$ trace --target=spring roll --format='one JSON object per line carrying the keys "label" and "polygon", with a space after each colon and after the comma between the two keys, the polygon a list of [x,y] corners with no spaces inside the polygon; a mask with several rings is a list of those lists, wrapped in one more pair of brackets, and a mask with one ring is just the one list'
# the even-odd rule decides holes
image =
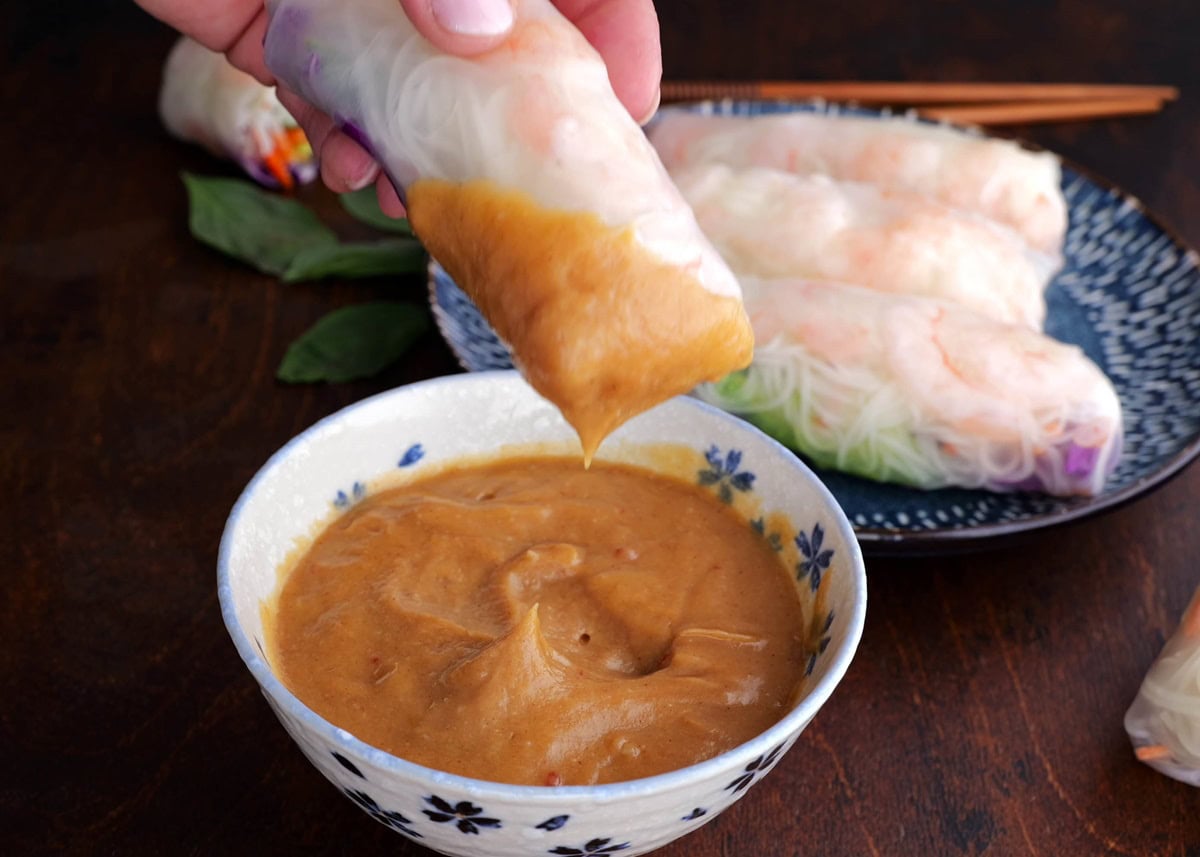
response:
{"label": "spring roll", "polygon": [[312,181],[319,172],[311,148],[303,132],[276,96],[275,90],[229,64],[224,55],[212,51],[184,36],[173,47],[165,64],[159,98],[159,112],[165,127],[175,137],[204,147],[217,156],[235,160],[253,179],[266,186],[288,189]]}
{"label": "spring roll", "polygon": [[1125,715],[1124,724],[1139,760],[1168,776],[1200,788],[1200,588],[1197,588],[1178,628],[1168,641],[1146,675],[1132,704]]}
{"label": "spring roll", "polygon": [[580,435],[586,459],[610,430],[640,411],[749,363],[754,345],[736,280],[703,235],[644,135],[616,98],[600,56],[548,0],[514,0],[515,27],[501,46],[478,57],[464,58],[442,54],[418,34],[394,0],[268,0],[267,64],[280,80],[334,117],[380,161],[405,200],[413,227],[431,253],[471,297],[514,353],[514,360],[534,388],[557,406]]}
{"label": "spring roll", "polygon": [[1050,153],[1029,151],[1012,142],[904,118],[869,118],[799,113],[747,116],[717,116],[672,109],[661,113],[649,133],[663,161],[672,172],[699,163],[723,163],[733,167],[761,166],[801,174],[820,174],[843,180],[870,182],[883,188],[923,193],[947,205],[980,214],[1019,231],[1034,249],[1050,254],[1060,253],[1067,226],[1067,206],[1060,187],[1061,171],[1058,159]]}
{"label": "spring roll", "polygon": [[1119,456],[1122,433],[1120,404],[1110,381],[1081,351],[1022,326],[999,323],[947,301],[879,292],[844,284],[797,280],[744,280],[747,306],[759,343],[752,366],[700,391],[704,399],[743,416],[821,465],[874,479],[930,489],[951,486],[1002,491],[1028,490],[1060,495],[1094,495],[1101,491]]}
{"label": "spring roll", "polygon": [[736,274],[767,278],[793,277],[850,282],[877,290],[945,298],[1000,321],[1041,329],[1045,314],[1044,290],[1061,262],[1057,257],[1032,250],[1015,231],[982,217],[947,206],[917,193],[886,190],[866,183],[838,181],[821,175],[798,175],[766,168],[733,169],[722,164],[707,164],[681,170],[672,176],[693,210],[702,229]]}

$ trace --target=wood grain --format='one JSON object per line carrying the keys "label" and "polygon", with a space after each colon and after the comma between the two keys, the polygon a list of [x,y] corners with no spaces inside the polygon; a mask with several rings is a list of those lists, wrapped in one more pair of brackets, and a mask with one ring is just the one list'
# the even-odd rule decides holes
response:
{"label": "wood grain", "polygon": [[[188,238],[179,169],[215,174],[229,169],[165,137],[153,115],[158,69],[172,36],[126,2],[66,0],[56,4],[16,4],[0,32],[0,94],[5,105],[0,194],[0,481],[7,499],[0,538],[0,853],[18,855],[427,854],[367,819],[317,775],[280,729],[226,636],[215,601],[215,556],[224,518],[248,478],[288,437],[344,404],[400,383],[456,370],[444,345],[431,333],[403,366],[376,380],[342,386],[287,387],[272,378],[287,343],[327,310],[381,292],[422,301],[422,283],[281,285],[218,257]],[[1163,778],[1135,760],[1121,728],[1122,713],[1198,582],[1200,471],[1193,467],[1152,495],[1104,516],[990,554],[870,563],[870,613],[862,646],[842,685],[780,766],[729,812],[661,853],[666,857],[733,855],[1200,855],[1200,792]],[[677,79],[1079,80],[1178,83],[1182,99],[1156,116],[1010,130],[1071,157],[1136,194],[1200,247],[1200,113],[1193,34],[1200,29],[1200,6],[1188,0],[1097,0],[941,2],[782,3],[699,0],[660,6],[667,76]],[[303,195],[348,230],[333,199],[315,187]]]}

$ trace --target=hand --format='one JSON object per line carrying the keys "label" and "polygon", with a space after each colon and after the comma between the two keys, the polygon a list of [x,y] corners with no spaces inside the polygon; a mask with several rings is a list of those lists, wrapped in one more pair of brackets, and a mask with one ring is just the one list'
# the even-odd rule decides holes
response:
{"label": "hand", "polygon": [[[639,122],[647,121],[658,105],[661,64],[658,23],[652,0],[552,0],[566,18],[572,21],[605,59],[615,94]],[[136,0],[145,10],[212,49],[225,53],[232,64],[270,85],[276,82],[264,63],[262,45],[268,18],[261,0]],[[382,210],[393,217],[405,214],[396,192],[371,156],[336,127],[331,119],[282,86],[278,96],[305,131],[320,161],[322,178],[331,190],[341,193],[375,184]],[[432,44],[449,53],[465,56],[481,53],[501,43],[512,27],[513,15],[509,0],[398,0],[413,24]]]}

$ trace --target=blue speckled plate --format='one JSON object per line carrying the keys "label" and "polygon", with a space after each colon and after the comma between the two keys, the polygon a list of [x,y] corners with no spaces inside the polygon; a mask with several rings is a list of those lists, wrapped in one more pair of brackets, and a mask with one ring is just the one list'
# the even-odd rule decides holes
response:
{"label": "blue speckled plate", "polygon": [[[814,467],[847,512],[865,552],[873,554],[933,553],[978,549],[1108,509],[1142,495],[1184,468],[1200,451],[1200,260],[1133,198],[1072,166],[1063,166],[1063,189],[1071,212],[1063,268],[1048,289],[1047,334],[1080,346],[1112,379],[1124,408],[1125,455],[1100,496],[1080,499],[948,489],[924,491],[873,482]],[[511,367],[510,355],[470,301],[438,265],[430,265],[430,297],[440,330],[464,367],[472,371]],[[696,106],[701,110],[742,115],[802,110],[878,115],[878,111],[821,104],[727,101]]]}

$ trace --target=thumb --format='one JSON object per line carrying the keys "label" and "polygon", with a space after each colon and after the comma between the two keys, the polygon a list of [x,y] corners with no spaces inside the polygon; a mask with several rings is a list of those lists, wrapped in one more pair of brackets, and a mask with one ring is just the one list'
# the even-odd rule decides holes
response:
{"label": "thumb", "polygon": [[484,52],[498,45],[511,31],[515,19],[510,0],[398,0],[407,16],[421,35],[439,49],[448,53],[467,56]]}

